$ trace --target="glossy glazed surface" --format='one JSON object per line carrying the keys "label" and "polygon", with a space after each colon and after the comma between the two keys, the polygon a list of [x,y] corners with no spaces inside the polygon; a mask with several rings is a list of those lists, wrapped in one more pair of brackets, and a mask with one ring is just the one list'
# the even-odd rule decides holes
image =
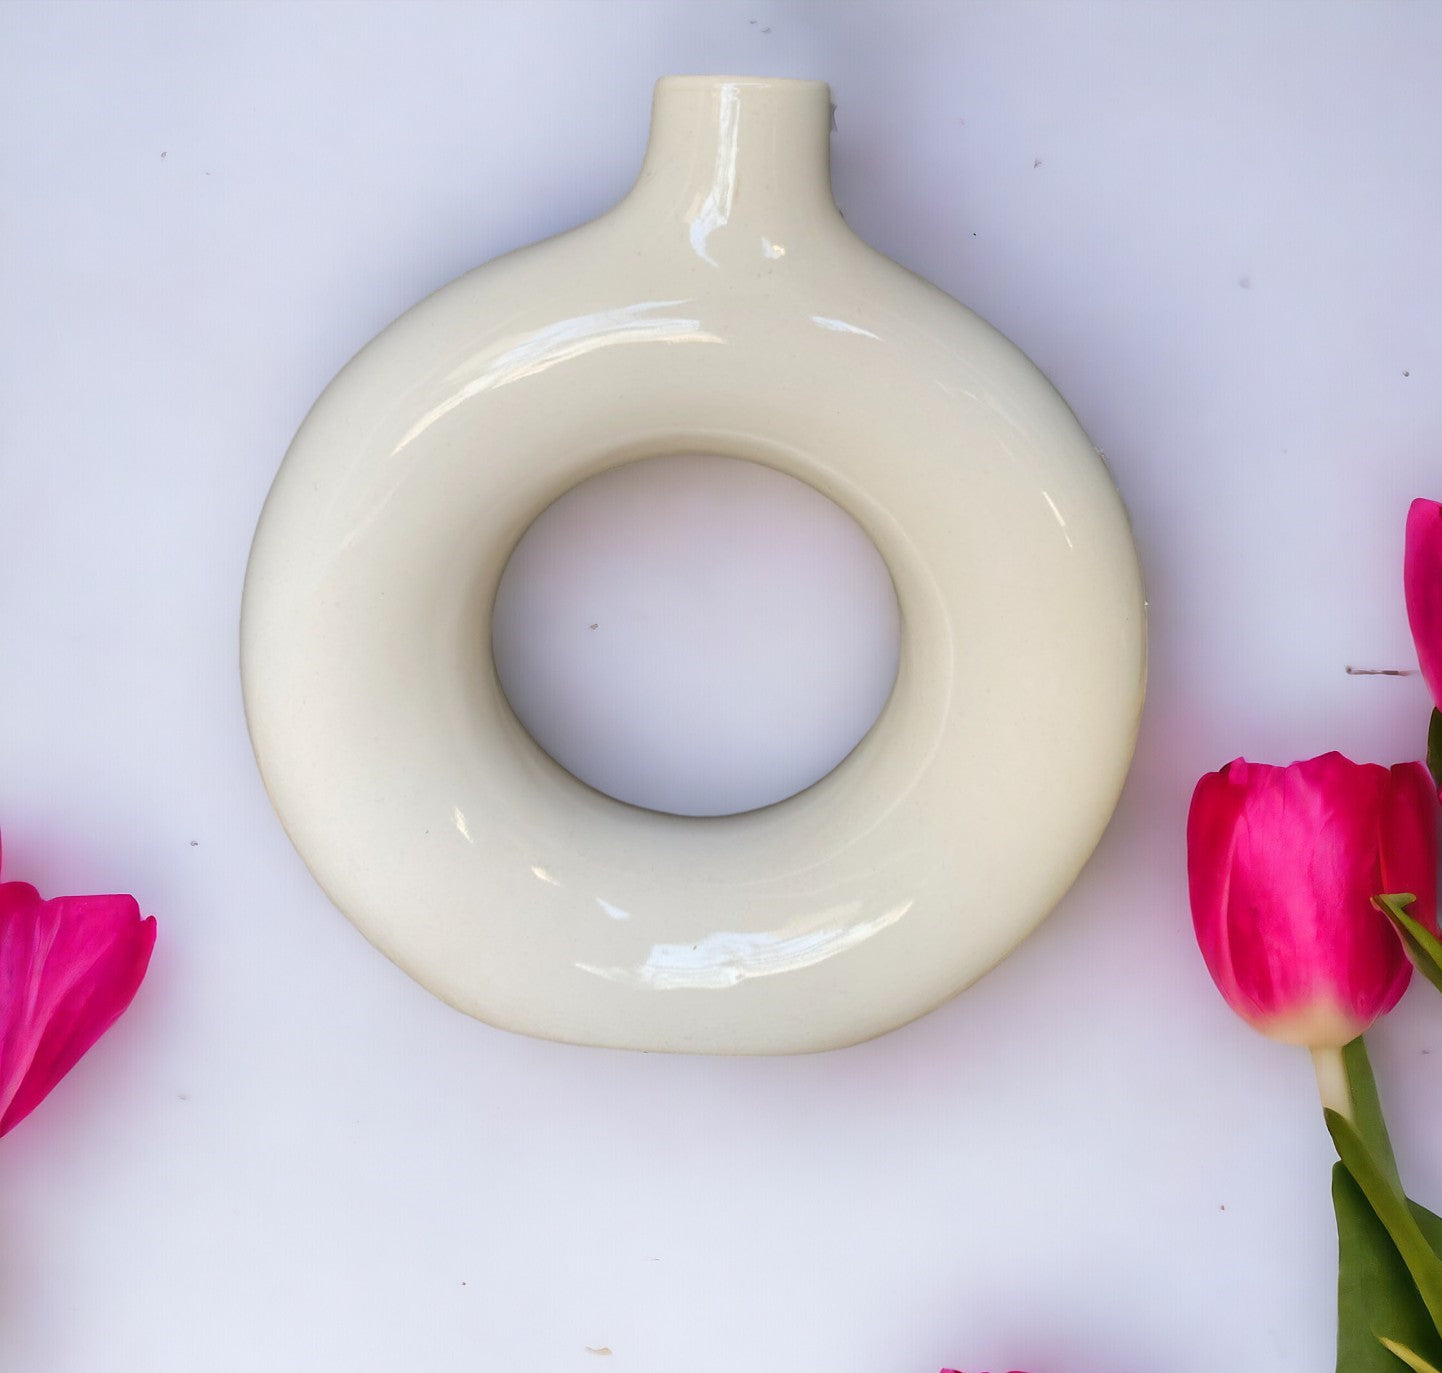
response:
{"label": "glossy glazed surface", "polygon": [[[1142,590],[1125,514],[1100,459],[1061,398],[1018,350],[959,304],[869,249],[844,226],[828,193],[828,91],[813,82],[681,77],[658,84],[650,146],[636,189],[602,219],[471,272],[404,315],[351,362],[319,400],[299,432],[266,503],[247,578],[242,639],[247,715],[266,784],[291,837],[328,894],[382,950],[447,1001],[498,1026],[575,1042],[707,1052],[784,1052],[838,1047],[904,1024],[974,980],[1028,933],[1069,886],[1103,830],[1125,777],[1142,697],[1145,659]],[[889,565],[903,620],[897,684],[878,723],[837,771],[787,802],[741,816],[691,820],[634,809],[582,786],[537,747],[504,702],[484,633],[505,560],[536,515],[575,483],[621,463],[684,450],[760,461],[809,483],[856,518]]]}

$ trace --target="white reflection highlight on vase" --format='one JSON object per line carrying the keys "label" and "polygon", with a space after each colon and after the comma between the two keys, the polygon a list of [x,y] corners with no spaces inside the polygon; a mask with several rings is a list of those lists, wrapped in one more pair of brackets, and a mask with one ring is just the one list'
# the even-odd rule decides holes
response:
{"label": "white reflection highlight on vase", "polygon": [[450,374],[448,381],[473,373],[477,373],[412,425],[392,449],[393,458],[441,418],[477,395],[539,374],[601,348],[626,343],[679,342],[722,343],[720,336],[703,332],[699,320],[677,315],[658,315],[653,313],[686,305],[689,301],[679,299],[644,302],[570,318],[508,340],[473,356]]}
{"label": "white reflection highlight on vase", "polygon": [[655,990],[706,990],[732,988],[746,979],[783,973],[814,965],[859,945],[901,919],[914,903],[909,899],[865,921],[850,924],[861,904],[858,900],[827,909],[813,918],[821,927],[795,933],[718,931],[693,944],[660,944],[653,946],[645,962],[638,967],[604,967],[578,962],[577,968],[613,982]]}
{"label": "white reflection highlight on vase", "polygon": [[1043,490],[1041,494],[1056,520],[1069,549],[1075,549],[1075,544],[1067,528],[1067,523],[1055,501],[1049,493]]}
{"label": "white reflection highlight on vase", "polygon": [[833,332],[847,333],[879,341],[881,336],[872,331],[849,323],[841,319],[816,315],[811,315],[811,322],[826,330]]}
{"label": "white reflection highlight on vase", "polygon": [[736,85],[723,85],[719,91],[719,125],[712,181],[705,198],[690,214],[689,237],[691,246],[696,255],[714,267],[718,265],[707,249],[707,240],[712,233],[726,224],[730,217],[735,194],[738,151],[739,113],[740,91]]}

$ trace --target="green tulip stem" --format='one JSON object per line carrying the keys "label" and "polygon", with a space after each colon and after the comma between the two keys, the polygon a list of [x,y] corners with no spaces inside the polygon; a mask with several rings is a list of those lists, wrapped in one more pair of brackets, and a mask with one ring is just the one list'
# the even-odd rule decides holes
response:
{"label": "green tulip stem", "polygon": [[1331,1110],[1355,1126],[1356,1122],[1352,1091],[1342,1049],[1335,1047],[1312,1047],[1311,1054],[1319,1093],[1324,1110]]}
{"label": "green tulip stem", "polygon": [[1346,1075],[1353,1113],[1351,1122],[1378,1166],[1399,1194],[1403,1189],[1385,1121],[1376,1082],[1363,1037],[1359,1036],[1340,1051]]}

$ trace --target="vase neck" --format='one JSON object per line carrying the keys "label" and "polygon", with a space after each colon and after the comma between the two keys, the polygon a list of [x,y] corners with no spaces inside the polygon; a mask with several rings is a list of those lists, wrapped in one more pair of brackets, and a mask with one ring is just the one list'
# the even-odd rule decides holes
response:
{"label": "vase neck", "polygon": [[703,261],[719,266],[725,259],[781,259],[820,229],[840,219],[830,189],[829,154],[831,111],[829,89],[824,82],[737,77],[670,77],[659,80],[654,93],[650,137],[640,177],[629,199],[639,208],[678,226],[690,251]]}

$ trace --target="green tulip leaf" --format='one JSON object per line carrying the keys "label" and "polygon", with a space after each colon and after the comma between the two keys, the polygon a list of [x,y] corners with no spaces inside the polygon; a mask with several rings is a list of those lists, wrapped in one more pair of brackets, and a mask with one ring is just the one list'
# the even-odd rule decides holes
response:
{"label": "green tulip leaf", "polygon": [[1424,1236],[1434,1253],[1442,1257],[1442,1218],[1416,1202],[1409,1199],[1408,1205]]}
{"label": "green tulip leaf", "polygon": [[1430,720],[1427,751],[1427,765],[1436,785],[1442,790],[1442,707],[1433,711]]}
{"label": "green tulip leaf", "polygon": [[1382,1345],[1411,1369],[1415,1373],[1439,1373],[1437,1366],[1410,1349],[1391,1339],[1378,1337]]}
{"label": "green tulip leaf", "polygon": [[1442,1360],[1442,1340],[1395,1245],[1346,1166],[1334,1165],[1332,1187],[1337,1222],[1339,1262],[1337,1358],[1336,1373],[1400,1373],[1398,1348],[1431,1360]]}
{"label": "green tulip leaf", "polygon": [[1435,986],[1442,991],[1442,942],[1408,913],[1407,908],[1417,899],[1412,894],[1383,894],[1374,898],[1374,903],[1387,917],[1397,930],[1414,965]]}
{"label": "green tulip leaf", "polygon": [[1375,1080],[1363,1037],[1359,1036],[1340,1050],[1352,1104],[1353,1124],[1370,1153],[1388,1179],[1400,1194],[1402,1187],[1390,1139],[1382,1112]]}
{"label": "green tulip leaf", "polygon": [[1355,1129],[1344,1117],[1329,1109],[1323,1114],[1340,1158],[1393,1243],[1431,1320],[1434,1331],[1442,1327],[1442,1260],[1433,1249],[1405,1198],[1392,1184]]}

